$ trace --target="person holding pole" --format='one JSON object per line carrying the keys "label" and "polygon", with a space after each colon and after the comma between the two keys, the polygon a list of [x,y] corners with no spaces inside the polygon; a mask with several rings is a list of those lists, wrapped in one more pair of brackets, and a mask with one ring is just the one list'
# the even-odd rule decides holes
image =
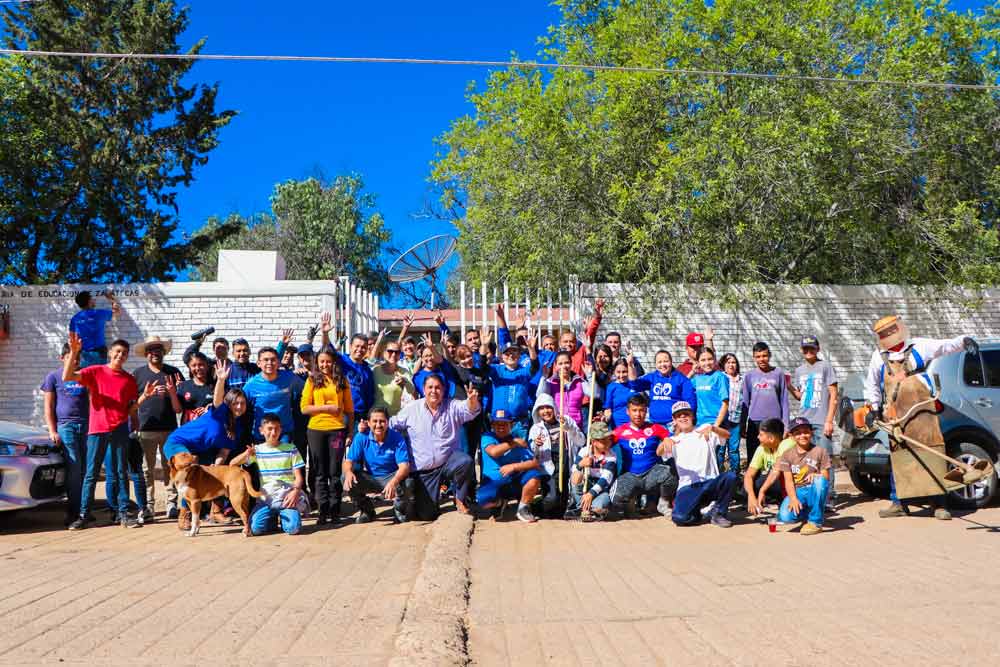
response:
{"label": "person holding pole", "polygon": [[[554,518],[563,517],[566,500],[563,490],[568,488],[569,472],[566,462],[576,461],[576,453],[584,444],[584,436],[574,421],[567,416],[557,414],[556,399],[546,393],[541,393],[536,400],[532,414],[533,424],[528,434],[528,442],[534,451],[542,467],[544,475],[541,483],[542,489],[542,510],[545,517]],[[562,449],[563,467],[559,469],[560,449]]]}

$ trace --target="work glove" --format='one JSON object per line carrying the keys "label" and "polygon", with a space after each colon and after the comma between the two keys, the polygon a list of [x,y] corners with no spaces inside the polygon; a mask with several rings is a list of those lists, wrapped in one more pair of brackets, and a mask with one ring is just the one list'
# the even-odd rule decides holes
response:
{"label": "work glove", "polygon": [[979,345],[974,339],[966,336],[963,340],[963,344],[965,352],[970,355],[979,355]]}

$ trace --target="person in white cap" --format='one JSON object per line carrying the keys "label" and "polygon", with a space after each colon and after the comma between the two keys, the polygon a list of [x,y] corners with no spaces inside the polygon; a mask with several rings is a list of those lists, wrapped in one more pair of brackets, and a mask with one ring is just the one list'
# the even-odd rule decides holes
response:
{"label": "person in white cap", "polygon": [[[970,334],[964,334],[950,339],[912,338],[905,323],[899,316],[889,316],[879,319],[872,328],[878,339],[878,348],[873,352],[864,382],[864,397],[874,416],[880,416],[887,403],[883,394],[885,385],[886,365],[890,362],[902,362],[908,376],[917,375],[926,385],[931,394],[935,393],[934,384],[925,370],[932,360],[964,349],[970,354],[978,354],[980,348]],[[896,493],[894,476],[890,472],[890,506],[879,511],[879,516],[883,518],[903,516],[906,512]],[[939,501],[941,505],[935,509],[935,517],[942,520],[951,520],[951,514],[944,506],[947,496],[943,495]]]}

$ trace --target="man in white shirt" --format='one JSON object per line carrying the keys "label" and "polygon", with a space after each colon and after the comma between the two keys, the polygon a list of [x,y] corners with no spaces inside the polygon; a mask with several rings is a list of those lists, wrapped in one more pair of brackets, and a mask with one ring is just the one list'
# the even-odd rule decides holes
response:
{"label": "man in white shirt", "polygon": [[672,454],[675,462],[679,481],[671,517],[674,523],[679,526],[699,525],[702,519],[702,509],[714,504],[710,514],[712,524],[724,528],[732,527],[732,522],[727,518],[728,510],[738,478],[733,472],[719,473],[715,449],[728,441],[729,431],[707,423],[696,430],[694,426],[694,413],[689,403],[679,400],[672,407],[674,434],[658,446],[657,454],[664,457]]}

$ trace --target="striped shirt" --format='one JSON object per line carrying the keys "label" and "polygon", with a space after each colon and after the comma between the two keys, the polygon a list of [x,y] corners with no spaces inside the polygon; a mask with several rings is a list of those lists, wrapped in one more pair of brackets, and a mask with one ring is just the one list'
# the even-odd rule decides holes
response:
{"label": "striped shirt", "polygon": [[267,495],[269,500],[273,501],[279,499],[287,490],[295,484],[294,469],[301,469],[305,467],[302,457],[293,444],[280,442],[273,446],[266,443],[261,443],[255,446],[255,454],[248,458],[249,463],[257,462],[261,477],[261,488]]}
{"label": "striped shirt", "polygon": [[[613,451],[609,450],[605,455],[594,454],[594,465],[585,469],[588,484],[590,485],[589,492],[595,497],[610,490],[615,478],[617,470],[617,460]],[[590,447],[585,446],[578,452],[577,463],[585,457],[590,455]]]}

